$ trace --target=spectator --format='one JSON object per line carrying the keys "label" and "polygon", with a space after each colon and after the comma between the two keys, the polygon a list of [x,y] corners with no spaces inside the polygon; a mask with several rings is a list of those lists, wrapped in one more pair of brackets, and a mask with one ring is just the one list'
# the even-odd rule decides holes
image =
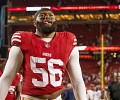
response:
{"label": "spectator", "polygon": [[93,100],[94,98],[94,90],[93,92],[94,88],[94,85],[92,83],[89,88],[87,90],[87,100]]}
{"label": "spectator", "polygon": [[68,83],[67,86],[67,88],[63,91],[62,96],[62,100],[75,100],[75,99],[72,87],[71,83]]}
{"label": "spectator", "polygon": [[114,100],[120,100],[120,72],[116,72],[115,74],[114,72],[114,80],[109,83],[107,91],[108,91],[109,99]]}

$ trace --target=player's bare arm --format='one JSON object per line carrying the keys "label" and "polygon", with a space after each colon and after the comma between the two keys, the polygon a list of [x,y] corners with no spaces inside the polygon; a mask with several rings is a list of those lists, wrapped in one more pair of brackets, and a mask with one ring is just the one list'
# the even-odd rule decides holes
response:
{"label": "player's bare arm", "polygon": [[72,52],[70,56],[69,62],[68,63],[67,70],[71,80],[74,92],[76,100],[87,100],[86,97],[86,90],[84,82],[82,76],[82,74],[79,62],[79,52],[77,48],[78,47],[75,47]]}
{"label": "player's bare arm", "polygon": [[8,92],[8,90],[12,82],[12,81],[14,78],[20,67],[22,63],[23,57],[22,53],[19,47],[13,46],[10,51],[8,59],[5,67],[4,72],[0,79],[0,100],[5,100],[5,98]]}

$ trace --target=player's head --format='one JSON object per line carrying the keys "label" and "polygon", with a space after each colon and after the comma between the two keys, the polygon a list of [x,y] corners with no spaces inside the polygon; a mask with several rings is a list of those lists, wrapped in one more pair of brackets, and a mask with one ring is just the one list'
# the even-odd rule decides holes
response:
{"label": "player's head", "polygon": [[34,17],[34,21],[36,24],[35,25],[38,31],[44,34],[49,35],[51,33],[56,31],[57,26],[54,13],[49,9],[47,8],[42,8],[42,9],[36,12]]}
{"label": "player's head", "polygon": [[120,72],[115,72],[114,75],[114,81],[118,82],[119,84],[120,82]]}
{"label": "player's head", "polygon": [[117,82],[120,83],[120,72],[118,72],[117,77]]}

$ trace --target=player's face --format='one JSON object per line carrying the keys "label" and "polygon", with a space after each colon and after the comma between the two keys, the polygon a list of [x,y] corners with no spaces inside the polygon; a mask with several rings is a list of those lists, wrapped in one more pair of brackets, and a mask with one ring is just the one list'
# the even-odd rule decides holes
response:
{"label": "player's face", "polygon": [[120,73],[118,73],[117,78],[117,82],[120,83]]}
{"label": "player's face", "polygon": [[40,13],[37,17],[36,19],[37,23],[37,27],[38,31],[39,31],[44,34],[49,35],[51,33],[56,31],[56,26],[57,28],[55,17],[53,13],[54,12],[48,11],[44,11],[40,12]]}

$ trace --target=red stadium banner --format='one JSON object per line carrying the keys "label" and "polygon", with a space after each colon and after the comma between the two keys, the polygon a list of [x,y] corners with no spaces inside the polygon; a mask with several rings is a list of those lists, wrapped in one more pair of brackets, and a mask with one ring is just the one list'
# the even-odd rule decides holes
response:
{"label": "red stadium banner", "polygon": [[55,7],[51,6],[53,7],[48,6],[36,7],[25,7],[21,8],[23,7],[12,8],[8,8],[9,13],[10,12],[14,12],[25,11],[37,11],[41,9],[42,8],[48,8],[55,11],[65,10],[63,11],[72,10],[119,10],[120,9],[120,5],[109,5],[107,6],[77,6],[63,7]]}
{"label": "red stadium banner", "polygon": [[110,6],[80,6],[66,7],[51,7],[51,10],[114,10],[119,9],[119,6],[117,5],[112,5]]}
{"label": "red stadium banner", "polygon": [[[102,48],[97,46],[77,46],[79,51],[101,51]],[[108,47],[109,46],[103,48],[105,52],[106,51],[120,51],[120,47],[116,46],[110,46]]]}

